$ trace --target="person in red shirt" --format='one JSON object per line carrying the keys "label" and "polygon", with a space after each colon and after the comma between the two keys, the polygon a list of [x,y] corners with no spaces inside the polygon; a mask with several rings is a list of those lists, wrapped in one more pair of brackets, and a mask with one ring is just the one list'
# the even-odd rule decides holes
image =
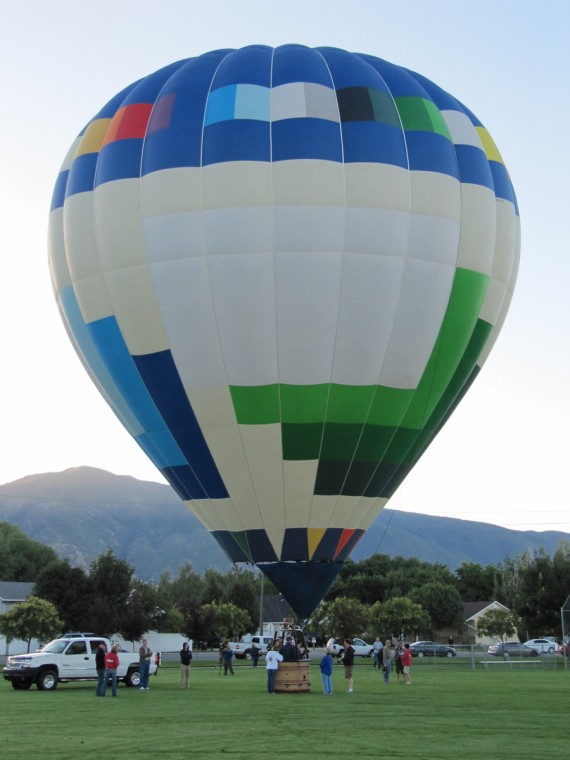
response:
{"label": "person in red shirt", "polygon": [[404,680],[406,684],[411,685],[410,672],[412,661],[412,654],[408,643],[406,643],[404,647],[404,651],[402,652],[401,659],[403,667],[403,674]]}
{"label": "person in red shirt", "polygon": [[105,696],[108,683],[111,679],[112,689],[112,696],[117,697],[117,669],[119,665],[118,649],[118,645],[112,645],[110,652],[106,653],[105,658],[105,677],[101,695]]}

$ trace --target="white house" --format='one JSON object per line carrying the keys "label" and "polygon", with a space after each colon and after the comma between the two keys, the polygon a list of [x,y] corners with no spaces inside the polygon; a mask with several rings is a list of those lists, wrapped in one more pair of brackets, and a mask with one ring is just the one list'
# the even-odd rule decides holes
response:
{"label": "white house", "polygon": [[[35,583],[27,582],[0,582],[0,614],[4,614],[17,605],[25,601],[32,592]],[[27,650],[27,642],[17,640],[7,643],[5,637],[0,636],[0,655],[17,654],[25,653]],[[37,642],[32,641],[31,648],[32,652],[37,646]]]}
{"label": "white house", "polygon": [[[473,638],[476,644],[485,645],[496,643],[494,638],[486,636],[482,636],[477,633],[477,622],[480,617],[490,610],[499,609],[509,611],[508,608],[497,601],[474,602],[465,604],[465,624],[469,638]],[[509,640],[518,641],[516,634]]]}

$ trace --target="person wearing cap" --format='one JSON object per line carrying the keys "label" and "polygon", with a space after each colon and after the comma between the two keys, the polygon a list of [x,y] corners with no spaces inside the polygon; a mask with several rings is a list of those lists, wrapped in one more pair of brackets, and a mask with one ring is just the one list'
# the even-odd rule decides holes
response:
{"label": "person wearing cap", "polygon": [[283,662],[295,662],[299,660],[298,652],[297,648],[291,636],[286,636],[286,643],[279,649],[280,653],[283,657]]}

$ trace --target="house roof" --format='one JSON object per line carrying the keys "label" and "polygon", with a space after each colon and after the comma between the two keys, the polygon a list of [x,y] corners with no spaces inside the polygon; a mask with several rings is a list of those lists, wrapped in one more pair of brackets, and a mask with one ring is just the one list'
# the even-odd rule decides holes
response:
{"label": "house roof", "polygon": [[495,609],[499,607],[504,609],[508,609],[506,607],[497,601],[484,601],[480,602],[475,602],[465,603],[464,607],[465,621],[468,622],[478,617],[488,609]]}
{"label": "house roof", "polygon": [[0,600],[8,602],[23,602],[33,591],[34,583],[30,582],[4,582],[0,581]]}

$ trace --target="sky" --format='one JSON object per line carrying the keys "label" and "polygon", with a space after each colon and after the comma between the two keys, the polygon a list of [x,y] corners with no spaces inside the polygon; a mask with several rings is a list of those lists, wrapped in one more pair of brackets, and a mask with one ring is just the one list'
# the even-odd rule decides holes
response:
{"label": "sky", "polygon": [[570,153],[568,149],[570,49],[567,38],[570,21],[570,4],[565,0],[305,0],[207,0],[101,0],[96,4],[67,0],[0,0],[0,86],[3,103],[0,125],[0,341],[0,485],[31,475],[86,465],[145,480],[166,482],[122,427],[90,381],[71,346],[56,309],[47,264],[47,224],[52,191],[62,161],[76,135],[105,102],[125,86],[171,62],[220,48],[238,48],[249,44],[331,46],[374,55],[426,75],[469,107],[490,131],[509,170],[518,197],[522,230],[521,268],[510,312],[489,360],[460,406],[388,505],[394,509],[491,523],[515,529],[570,531],[569,463],[570,389]]}

